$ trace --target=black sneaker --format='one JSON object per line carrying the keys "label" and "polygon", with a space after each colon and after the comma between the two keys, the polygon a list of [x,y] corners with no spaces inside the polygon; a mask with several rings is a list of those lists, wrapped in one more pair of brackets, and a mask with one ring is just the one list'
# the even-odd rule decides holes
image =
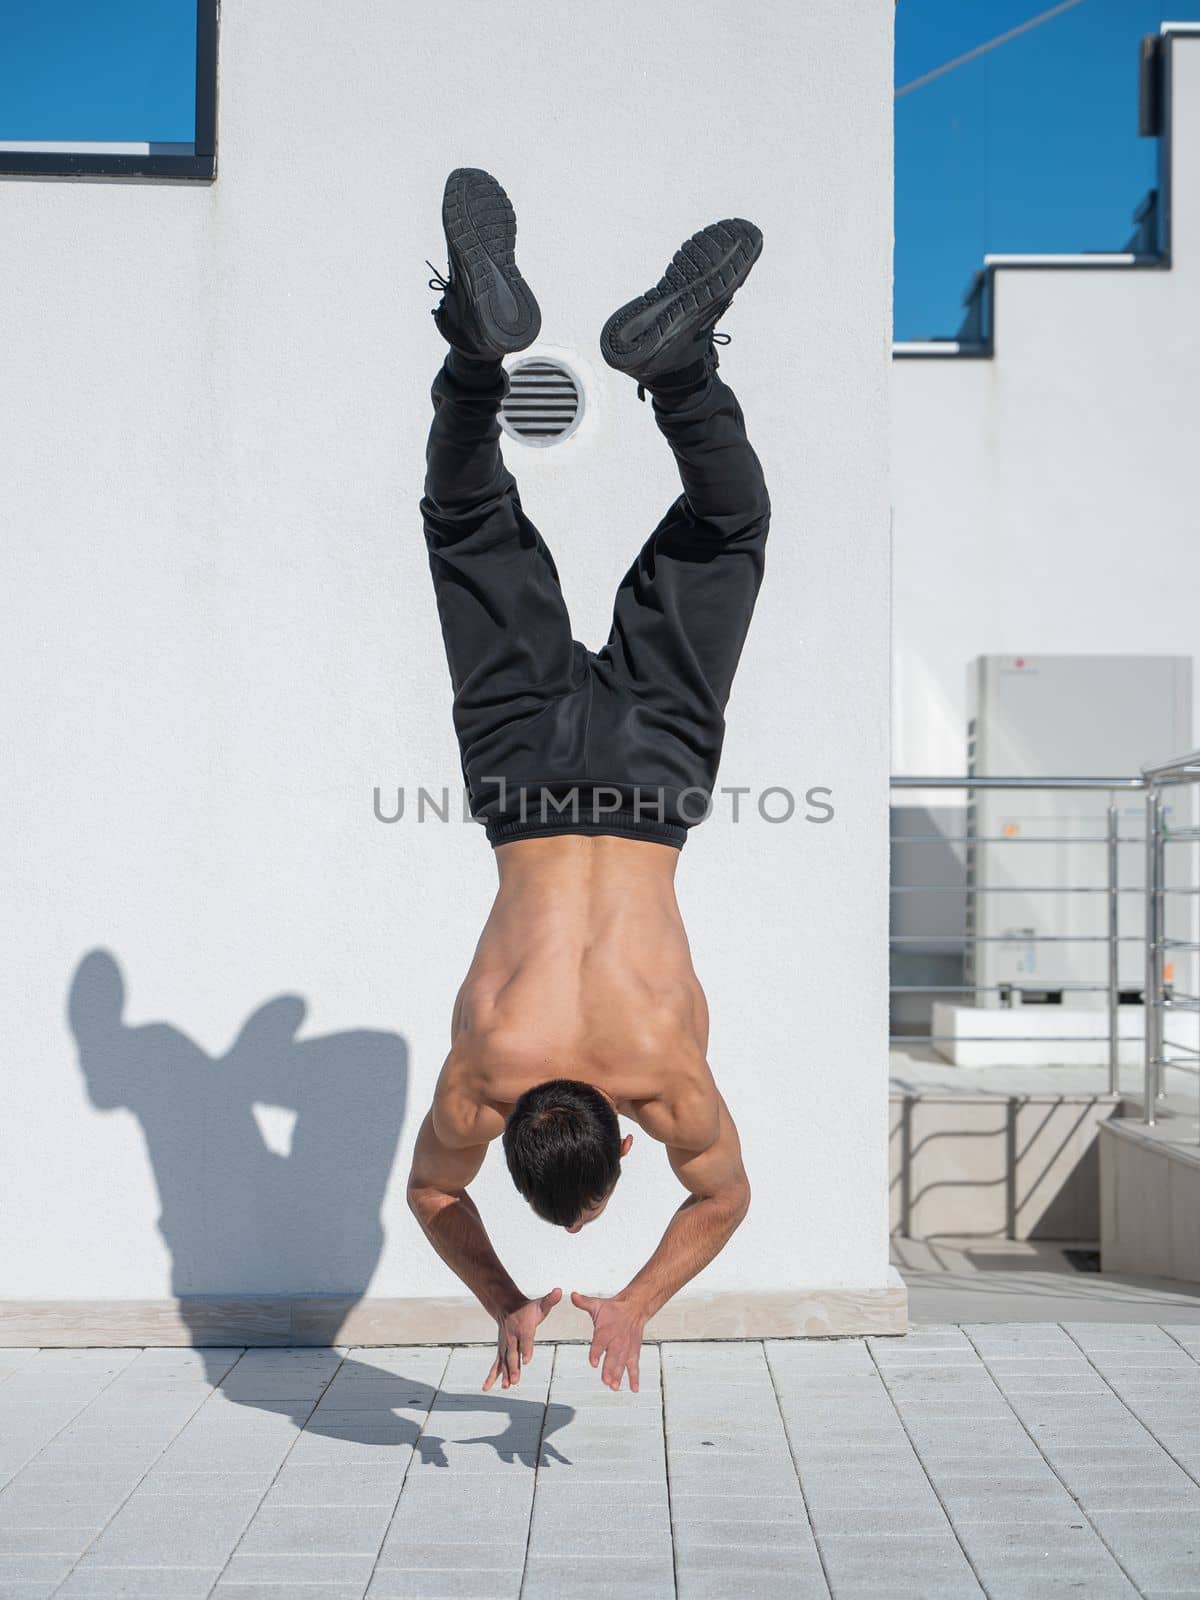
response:
{"label": "black sneaker", "polygon": [[693,368],[712,371],[716,364],[713,330],[762,251],[762,231],[745,219],[733,218],[712,224],[696,233],[680,247],[658,284],[614,313],[604,325],[599,343],[607,364],[636,378],[640,387]]}
{"label": "black sneaker", "polygon": [[532,345],[541,327],[541,315],[536,301],[515,264],[516,219],[513,207],[502,186],[489,174],[479,169],[461,168],[452,172],[446,182],[442,211],[449,263],[448,280],[436,272],[429,286],[443,290],[443,300],[433,312],[438,328],[448,343],[472,357],[496,360]]}

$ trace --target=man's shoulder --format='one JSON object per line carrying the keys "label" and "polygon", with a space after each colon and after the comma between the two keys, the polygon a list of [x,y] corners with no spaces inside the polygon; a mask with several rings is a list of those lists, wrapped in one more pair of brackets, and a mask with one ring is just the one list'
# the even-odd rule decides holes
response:
{"label": "man's shoulder", "polygon": [[665,1071],[661,1086],[655,1094],[635,1102],[630,1107],[634,1120],[653,1138],[668,1146],[695,1152],[706,1150],[716,1142],[720,1129],[720,1097],[706,1060],[700,1056],[680,1061]]}
{"label": "man's shoulder", "polygon": [[434,1130],[441,1142],[451,1148],[465,1148],[484,1144],[500,1136],[504,1126],[504,1114],[488,1092],[488,1086],[484,1076],[470,1061],[452,1055],[444,1066],[435,1091],[431,1112]]}

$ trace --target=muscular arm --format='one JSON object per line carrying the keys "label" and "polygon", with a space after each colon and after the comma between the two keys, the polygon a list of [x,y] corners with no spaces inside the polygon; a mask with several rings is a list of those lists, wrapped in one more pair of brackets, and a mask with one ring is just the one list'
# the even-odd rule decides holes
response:
{"label": "muscular arm", "polygon": [[539,1298],[529,1299],[523,1295],[497,1257],[477,1207],[465,1188],[482,1166],[489,1138],[486,1117],[483,1126],[483,1142],[457,1145],[452,1137],[443,1139],[436,1124],[437,1101],[419,1131],[408,1186],[408,1202],[435,1251],[467,1286],[497,1323],[497,1355],[482,1388],[489,1391],[499,1377],[504,1388],[519,1383],[522,1366],[532,1360],[536,1328],[562,1296],[559,1287]]}
{"label": "muscular arm", "polygon": [[[631,1389],[637,1392],[640,1349],[645,1322],[719,1253],[747,1213],[751,1193],[742,1162],[737,1130],[720,1095],[717,1137],[707,1148],[697,1151],[668,1144],[668,1159],[690,1195],[676,1212],[649,1261],[620,1293],[608,1300],[573,1293],[572,1302],[593,1317],[594,1335],[589,1358],[594,1368],[603,1360],[602,1380],[608,1387],[617,1390],[627,1369]],[[648,1108],[640,1119],[648,1132],[655,1133],[655,1114]]]}
{"label": "muscular arm", "polygon": [[745,1217],[750,1202],[750,1189],[742,1162],[740,1144],[735,1125],[722,1098],[718,1094],[719,1116],[717,1138],[709,1148],[697,1152],[668,1145],[667,1153],[672,1169],[689,1194],[673,1217],[653,1255],[619,1296],[637,1306],[646,1319],[653,1315],[720,1252]]}
{"label": "muscular arm", "polygon": [[408,1203],[433,1248],[497,1321],[525,1302],[495,1251],[476,1206],[466,1187],[479,1172],[486,1154],[487,1142],[459,1147],[444,1141],[436,1131],[433,1111],[427,1114],[417,1137],[408,1185]]}

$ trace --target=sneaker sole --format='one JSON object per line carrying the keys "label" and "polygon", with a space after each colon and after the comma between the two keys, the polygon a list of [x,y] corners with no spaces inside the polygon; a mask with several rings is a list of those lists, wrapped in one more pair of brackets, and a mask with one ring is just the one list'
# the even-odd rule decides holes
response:
{"label": "sneaker sole", "polygon": [[513,206],[501,185],[483,170],[466,168],[453,171],[446,182],[442,217],[452,268],[466,285],[486,337],[499,355],[514,353],[531,345],[540,330],[541,316],[537,303],[515,263],[516,220]]}
{"label": "sneaker sole", "polygon": [[695,327],[695,312],[703,313],[716,303],[728,301],[744,282],[762,250],[762,233],[754,224],[738,217],[712,224],[696,233],[676,252],[664,278],[670,281],[665,292],[658,286],[621,307],[606,321],[599,340],[604,361],[619,371],[634,371],[669,353],[672,342],[685,338]]}

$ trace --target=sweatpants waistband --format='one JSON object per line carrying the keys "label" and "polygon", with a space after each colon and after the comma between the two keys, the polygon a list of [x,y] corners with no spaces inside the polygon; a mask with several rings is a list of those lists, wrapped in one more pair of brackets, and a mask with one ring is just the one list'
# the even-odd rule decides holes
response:
{"label": "sweatpants waistband", "polygon": [[486,820],[487,841],[494,847],[521,839],[554,837],[571,835],[624,837],[655,842],[681,849],[687,837],[686,827],[641,815],[635,811],[622,809],[582,817],[556,816],[552,819],[541,815],[524,818],[509,818],[502,815]]}

